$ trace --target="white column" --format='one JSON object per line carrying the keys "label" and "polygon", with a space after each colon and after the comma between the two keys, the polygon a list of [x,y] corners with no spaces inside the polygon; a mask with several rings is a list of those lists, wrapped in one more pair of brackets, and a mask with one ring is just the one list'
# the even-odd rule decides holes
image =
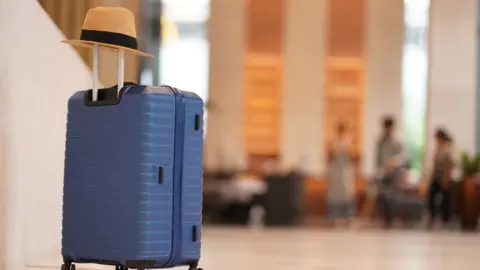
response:
{"label": "white column", "polygon": [[367,177],[374,173],[375,163],[375,145],[381,133],[381,124],[382,118],[386,115],[394,117],[397,123],[397,129],[396,136],[401,137],[402,117],[402,64],[404,36],[403,0],[367,0],[366,74],[364,114],[363,158],[362,159],[363,171]]}
{"label": "white column", "polygon": [[[10,149],[9,145],[11,141],[9,128],[9,122],[11,118],[11,102],[9,93],[5,90],[9,86],[3,76],[8,76],[7,65],[0,65],[0,78],[2,78],[0,81],[0,250],[6,251],[8,246],[8,220],[9,208],[8,210],[10,185],[8,179],[10,179],[9,172],[9,158],[11,158]],[[0,252],[0,269],[7,269],[7,252]],[[4,63],[6,58],[0,54],[0,61]]]}
{"label": "white column", "polygon": [[206,137],[205,162],[206,168],[231,167],[244,166],[245,154],[243,138],[243,114],[244,68],[246,18],[245,17],[245,1],[229,0],[212,0],[210,5],[210,20],[208,26],[210,49],[210,63],[209,96],[214,108],[208,112],[208,124]]}
{"label": "white column", "polygon": [[429,78],[429,86],[427,116],[427,138],[428,146],[427,165],[431,164],[430,159],[434,144],[432,138],[436,128],[441,126],[449,130],[459,149],[475,152],[476,77],[477,33],[476,27],[477,23],[477,0],[443,0],[441,1],[431,1],[430,13]]}
{"label": "white column", "polygon": [[311,173],[320,173],[323,169],[324,165],[323,104],[325,43],[326,9],[326,0],[286,0],[285,36],[284,45],[284,70],[282,99],[283,105],[281,120],[281,161],[285,167],[298,165],[303,166]]}

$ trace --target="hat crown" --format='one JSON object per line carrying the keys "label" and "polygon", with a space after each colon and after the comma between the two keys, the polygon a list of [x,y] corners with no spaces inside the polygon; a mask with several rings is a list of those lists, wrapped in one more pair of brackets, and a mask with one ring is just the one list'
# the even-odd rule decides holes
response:
{"label": "hat crown", "polygon": [[103,31],[108,32],[123,34],[132,37],[136,38],[135,19],[133,13],[129,10],[125,8],[119,7],[97,7],[89,10],[86,15],[82,29],[85,30]]}

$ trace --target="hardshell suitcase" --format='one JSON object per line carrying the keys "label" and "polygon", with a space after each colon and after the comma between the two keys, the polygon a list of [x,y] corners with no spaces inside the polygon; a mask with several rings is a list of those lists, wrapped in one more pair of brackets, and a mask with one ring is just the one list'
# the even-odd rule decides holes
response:
{"label": "hardshell suitcase", "polygon": [[92,263],[116,266],[116,269],[128,269],[165,268],[187,265],[196,270],[200,256],[202,208],[203,102],[196,94],[165,86],[159,87],[127,84],[117,93],[117,87],[97,90],[97,101],[92,101],[92,90],[77,92],[68,101],[68,110],[63,207],[62,254],[64,261],[63,269],[75,269],[75,263]]}

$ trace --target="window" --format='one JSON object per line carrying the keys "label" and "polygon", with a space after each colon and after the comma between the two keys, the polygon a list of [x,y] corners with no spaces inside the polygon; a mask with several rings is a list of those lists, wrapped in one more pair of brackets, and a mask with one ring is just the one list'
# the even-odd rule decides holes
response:
{"label": "window", "polygon": [[419,171],[423,170],[423,154],[425,150],[426,132],[425,133],[426,119],[427,87],[428,71],[428,53],[427,49],[428,35],[428,19],[430,0],[405,0],[405,34],[403,64],[403,105],[405,141],[409,159],[415,169]]}
{"label": "window", "polygon": [[[142,84],[156,85],[165,84],[184,90],[196,93],[206,102],[208,98],[209,60],[209,44],[207,34],[207,23],[209,15],[210,0],[143,0],[142,4],[144,19],[143,23],[142,34],[145,38],[145,51],[155,55],[154,59],[142,59],[142,68],[140,78]],[[206,111],[203,118],[207,117]]]}
{"label": "window", "polygon": [[209,0],[163,0],[161,44],[160,45],[160,62],[159,73],[160,83],[174,86],[180,89],[195,92],[206,102],[208,98],[209,58],[209,44],[207,34],[207,23],[209,16]]}
{"label": "window", "polygon": [[425,27],[417,27],[407,26],[405,29],[405,43],[409,45],[416,45],[420,47],[425,47],[426,43],[426,40],[425,40],[427,36],[426,29]]}

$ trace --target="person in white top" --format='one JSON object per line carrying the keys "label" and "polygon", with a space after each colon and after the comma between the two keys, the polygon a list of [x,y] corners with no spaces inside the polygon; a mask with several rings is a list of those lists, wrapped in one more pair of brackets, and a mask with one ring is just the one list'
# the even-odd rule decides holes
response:
{"label": "person in white top", "polygon": [[347,138],[346,127],[344,124],[339,124],[337,128],[337,136],[332,143],[330,148],[328,174],[327,179],[328,183],[327,198],[328,217],[337,226],[347,223],[347,226],[354,213],[355,207],[354,194],[355,182],[350,155],[351,144]]}

